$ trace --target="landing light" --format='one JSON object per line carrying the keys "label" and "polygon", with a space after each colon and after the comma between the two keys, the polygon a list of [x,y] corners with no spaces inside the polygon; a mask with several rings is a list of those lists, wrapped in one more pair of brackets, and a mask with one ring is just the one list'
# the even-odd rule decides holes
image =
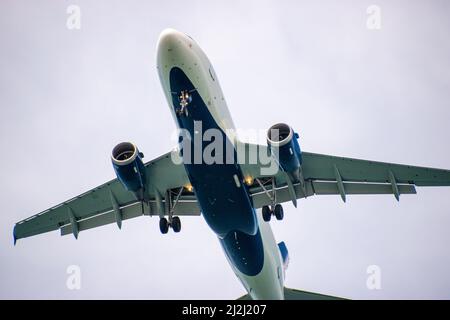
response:
{"label": "landing light", "polygon": [[253,183],[253,178],[249,176],[245,177],[244,181],[246,185],[251,186]]}
{"label": "landing light", "polygon": [[186,185],[185,187],[188,192],[192,192],[193,190],[193,186],[190,184]]}

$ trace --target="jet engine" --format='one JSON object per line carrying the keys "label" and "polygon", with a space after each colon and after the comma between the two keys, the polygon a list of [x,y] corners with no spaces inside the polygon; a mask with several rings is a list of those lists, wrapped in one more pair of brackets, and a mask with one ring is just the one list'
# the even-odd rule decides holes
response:
{"label": "jet engine", "polygon": [[277,161],[281,169],[286,172],[290,173],[297,177],[302,165],[302,156],[298,140],[299,136],[293,130],[289,125],[282,123],[278,123],[269,128],[267,135],[267,142],[272,155]]}
{"label": "jet engine", "polygon": [[143,200],[145,194],[146,182],[145,167],[142,160],[143,155],[133,143],[129,142],[121,142],[113,148],[111,157],[113,166],[117,177],[126,190],[133,192],[139,200]]}

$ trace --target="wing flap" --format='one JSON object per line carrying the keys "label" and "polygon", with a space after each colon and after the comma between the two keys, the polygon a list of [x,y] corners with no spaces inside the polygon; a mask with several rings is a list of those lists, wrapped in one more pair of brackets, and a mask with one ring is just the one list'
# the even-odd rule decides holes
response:
{"label": "wing flap", "polygon": [[[150,201],[149,205],[146,203],[136,202],[130,205],[120,208],[121,221],[126,220],[144,215],[152,215],[157,212],[156,201]],[[111,210],[107,212],[81,220],[77,221],[78,231],[81,231],[90,229],[113,223],[117,223],[115,212]],[[180,199],[176,206],[175,206],[173,214],[179,216],[197,216],[201,214],[196,200],[190,200]],[[61,235],[68,235],[73,233],[73,229],[71,224],[67,224],[61,227]]]}
{"label": "wing flap", "polygon": [[[266,205],[271,205],[272,203],[271,199],[265,191],[258,187],[250,189],[250,193],[253,201],[253,205],[255,209],[261,208]],[[287,202],[291,200],[290,194],[288,188],[289,187],[285,184],[282,186],[275,188],[276,192],[276,198],[278,203]],[[294,184],[294,188],[297,198],[303,198],[314,195],[313,187],[312,187],[311,183],[306,184],[306,195],[304,194],[300,184],[296,183],[298,184]],[[271,188],[269,187],[267,189],[271,194]]]}
{"label": "wing flap", "polygon": [[[353,183],[345,182],[344,185],[345,193],[348,194],[358,195],[359,194],[393,194],[392,185],[388,184],[366,183]],[[312,181],[313,187],[315,195],[335,195],[339,194],[338,186],[336,182],[320,181]],[[398,185],[398,189],[400,194],[416,194],[416,190],[414,185]]]}
{"label": "wing flap", "polygon": [[[339,191],[336,182],[324,181],[306,181],[305,185],[306,189],[306,196],[304,193],[299,183],[294,184],[294,188],[297,198],[297,199],[304,198],[315,195],[338,195]],[[346,194],[357,195],[382,194],[393,194],[392,186],[390,184],[368,183],[357,183],[345,182],[344,186]],[[265,205],[271,205],[272,201],[266,192],[260,188],[252,188],[250,191],[255,209],[260,208]],[[276,198],[278,203],[288,202],[292,200],[287,185],[283,185],[276,188]],[[414,185],[398,185],[399,194],[417,194]],[[271,187],[267,187],[267,190],[271,195],[272,191]]]}
{"label": "wing flap", "polygon": [[[77,230],[80,231],[86,230],[113,223],[117,223],[116,215],[114,211],[110,211],[91,217],[77,221]],[[143,215],[142,212],[141,202],[137,202],[133,204],[120,209],[121,221],[129,219]],[[61,235],[67,235],[73,233],[73,228],[72,224],[68,224],[61,227]]]}

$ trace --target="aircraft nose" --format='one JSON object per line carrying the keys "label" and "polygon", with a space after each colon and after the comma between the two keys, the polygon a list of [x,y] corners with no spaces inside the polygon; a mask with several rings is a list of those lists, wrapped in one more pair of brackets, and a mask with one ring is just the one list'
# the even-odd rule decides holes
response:
{"label": "aircraft nose", "polygon": [[159,37],[158,44],[158,51],[166,51],[164,52],[175,50],[179,43],[182,38],[182,33],[174,29],[169,28],[162,31]]}
{"label": "aircraft nose", "polygon": [[157,63],[158,73],[163,82],[167,81],[167,77],[172,67],[177,66],[179,67],[183,65],[186,67],[188,65],[193,64],[194,59],[197,59],[193,53],[193,40],[183,33],[174,29],[169,28],[162,31],[159,37],[157,48]]}

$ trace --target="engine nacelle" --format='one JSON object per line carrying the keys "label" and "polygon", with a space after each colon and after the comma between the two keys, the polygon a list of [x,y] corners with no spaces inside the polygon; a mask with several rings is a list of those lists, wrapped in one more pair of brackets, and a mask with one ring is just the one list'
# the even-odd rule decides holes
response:
{"label": "engine nacelle", "polygon": [[117,177],[126,190],[133,192],[139,200],[143,200],[145,192],[146,182],[145,167],[142,160],[143,156],[135,145],[129,142],[121,142],[113,148],[111,157],[113,166]]}
{"label": "engine nacelle", "polygon": [[272,155],[274,156],[282,170],[295,175],[299,172],[302,164],[302,156],[300,147],[297,140],[299,136],[292,129],[289,125],[282,123],[278,123],[269,128],[267,135],[267,142]]}

